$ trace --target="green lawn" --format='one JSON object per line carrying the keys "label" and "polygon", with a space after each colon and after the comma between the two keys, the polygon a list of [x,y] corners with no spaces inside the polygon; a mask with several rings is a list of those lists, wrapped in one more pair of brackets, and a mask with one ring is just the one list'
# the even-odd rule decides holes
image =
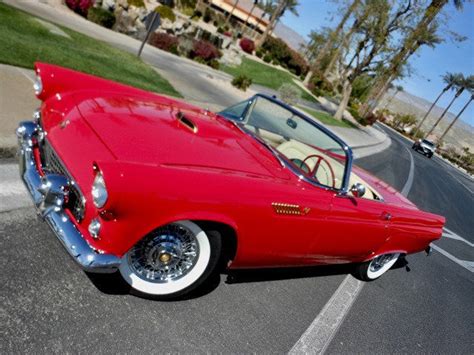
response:
{"label": "green lawn", "polygon": [[[236,67],[230,66],[221,66],[221,70],[233,76],[237,76],[243,74],[251,78],[254,84],[258,84],[272,89],[277,90],[285,83],[293,83],[294,77],[289,73],[244,57],[240,66]],[[314,102],[317,100],[295,84],[293,85],[298,88],[301,93],[301,97],[305,100]]]}
{"label": "green lawn", "polygon": [[324,112],[314,110],[298,106],[300,109],[304,111],[311,116],[312,116],[317,119],[324,124],[329,125],[342,127],[349,128],[357,128],[351,122],[344,120],[341,121],[337,120],[329,114]]}
{"label": "green lawn", "polygon": [[102,77],[147,90],[177,97],[182,97],[170,84],[150,67],[135,56],[131,54],[113,47],[105,43],[60,26],[71,38],[53,34],[32,16],[1,3],[0,4],[0,63],[8,64],[32,69],[35,61],[41,61],[55,64]]}

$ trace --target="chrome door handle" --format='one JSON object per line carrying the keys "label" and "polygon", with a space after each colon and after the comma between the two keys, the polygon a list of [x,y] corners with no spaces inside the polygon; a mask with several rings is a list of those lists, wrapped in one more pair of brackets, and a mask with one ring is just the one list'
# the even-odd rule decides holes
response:
{"label": "chrome door handle", "polygon": [[388,221],[391,220],[392,216],[391,214],[387,212],[383,212],[381,216],[381,219],[384,220]]}

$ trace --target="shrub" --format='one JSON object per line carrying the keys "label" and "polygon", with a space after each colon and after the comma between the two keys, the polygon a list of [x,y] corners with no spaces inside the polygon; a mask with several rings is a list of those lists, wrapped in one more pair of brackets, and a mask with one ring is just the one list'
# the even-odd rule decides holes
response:
{"label": "shrub", "polygon": [[249,53],[247,54],[252,54],[255,49],[255,44],[253,40],[246,38],[244,38],[240,40],[240,46],[244,52]]}
{"label": "shrub", "polygon": [[203,18],[203,21],[207,23],[211,21],[212,19],[212,14],[209,8],[206,8]]}
{"label": "shrub", "polygon": [[214,69],[218,70],[220,66],[220,64],[218,60],[214,59],[212,60],[207,64]]}
{"label": "shrub", "polygon": [[277,60],[279,64],[288,69],[296,75],[298,76],[304,74],[308,71],[309,67],[306,61],[300,54],[293,50],[282,40],[278,38],[268,37],[262,46],[262,49],[266,51],[275,59]]}
{"label": "shrub", "polygon": [[217,32],[223,34],[224,33],[224,29],[222,27],[218,27],[217,30]]}
{"label": "shrub", "polygon": [[108,28],[112,28],[115,23],[116,19],[114,14],[111,12],[99,7],[100,8],[93,7],[91,8],[90,8],[88,12],[87,19],[104,27]]}
{"label": "shrub", "polygon": [[210,61],[213,59],[220,58],[221,54],[215,46],[210,43],[206,41],[195,41],[193,47],[193,49],[191,55],[194,57],[200,57],[204,59],[206,61]]}
{"label": "shrub", "polygon": [[296,86],[289,83],[285,83],[278,89],[280,96],[281,100],[291,105],[296,105],[300,99],[301,97],[301,92]]}
{"label": "shrub", "polygon": [[166,33],[153,33],[149,41],[149,44],[163,50],[176,54],[178,54],[178,47],[179,41],[177,37]]}
{"label": "shrub", "polygon": [[203,14],[202,13],[200,10],[194,10],[193,14],[192,15],[193,18],[201,18]]}
{"label": "shrub", "polygon": [[88,11],[94,4],[94,0],[66,0],[66,5],[72,10],[82,16],[87,17]]}
{"label": "shrub", "polygon": [[264,62],[269,63],[272,61],[272,56],[270,54],[266,54],[263,58]]}
{"label": "shrub", "polygon": [[246,90],[252,83],[252,79],[242,74],[243,75],[239,75],[232,80],[232,85],[243,91],[247,91]]}
{"label": "shrub", "polygon": [[144,1],[142,0],[127,0],[127,3],[132,6],[139,7],[145,7]]}
{"label": "shrub", "polygon": [[308,88],[311,92],[317,96],[323,96],[328,97],[334,96],[334,90],[333,86],[329,81],[322,77],[316,74],[314,74],[311,78],[309,83]]}
{"label": "shrub", "polygon": [[201,57],[195,57],[192,59],[199,63],[203,64],[207,64],[205,59],[204,59]]}
{"label": "shrub", "polygon": [[173,22],[176,20],[176,17],[173,11],[170,7],[165,5],[162,5],[157,7],[156,6],[155,10],[158,14],[159,13],[161,19],[167,19]]}
{"label": "shrub", "polygon": [[256,54],[257,57],[262,58],[264,54],[264,51],[262,49],[258,49],[255,54]]}

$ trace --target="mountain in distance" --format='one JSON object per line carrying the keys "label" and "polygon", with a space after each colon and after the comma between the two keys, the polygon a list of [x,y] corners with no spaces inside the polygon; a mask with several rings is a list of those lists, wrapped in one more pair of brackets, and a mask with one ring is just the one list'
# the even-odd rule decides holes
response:
{"label": "mountain in distance", "polygon": [[[405,91],[400,91],[388,105],[387,107],[391,112],[406,114],[414,114],[419,123],[429,109],[432,103],[422,98],[409,93]],[[474,127],[465,121],[463,121],[462,115],[448,133],[444,140],[444,147],[453,146],[459,150],[465,147],[469,147],[471,152],[474,151]],[[443,112],[445,108],[435,106],[425,121],[421,128],[424,132],[428,131]],[[448,111],[433,133],[439,137],[456,116]],[[381,102],[379,107],[384,107],[394,93],[390,90]],[[472,116],[468,121],[473,122]]]}
{"label": "mountain in distance", "polygon": [[302,45],[306,43],[305,38],[289,27],[279,22],[278,22],[273,32],[275,36],[280,38],[284,41],[294,50],[299,51]]}

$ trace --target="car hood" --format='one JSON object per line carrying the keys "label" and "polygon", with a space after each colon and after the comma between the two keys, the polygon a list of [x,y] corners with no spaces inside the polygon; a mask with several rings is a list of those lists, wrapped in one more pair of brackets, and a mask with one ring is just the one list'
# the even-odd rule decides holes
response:
{"label": "car hood", "polygon": [[88,124],[117,160],[148,164],[177,165],[212,168],[260,175],[285,177],[282,171],[275,171],[275,157],[260,144],[243,132],[233,123],[213,113],[173,100],[165,103],[159,98],[143,98],[131,95],[123,96],[105,93],[97,94],[75,93],[75,101],[81,114]]}

